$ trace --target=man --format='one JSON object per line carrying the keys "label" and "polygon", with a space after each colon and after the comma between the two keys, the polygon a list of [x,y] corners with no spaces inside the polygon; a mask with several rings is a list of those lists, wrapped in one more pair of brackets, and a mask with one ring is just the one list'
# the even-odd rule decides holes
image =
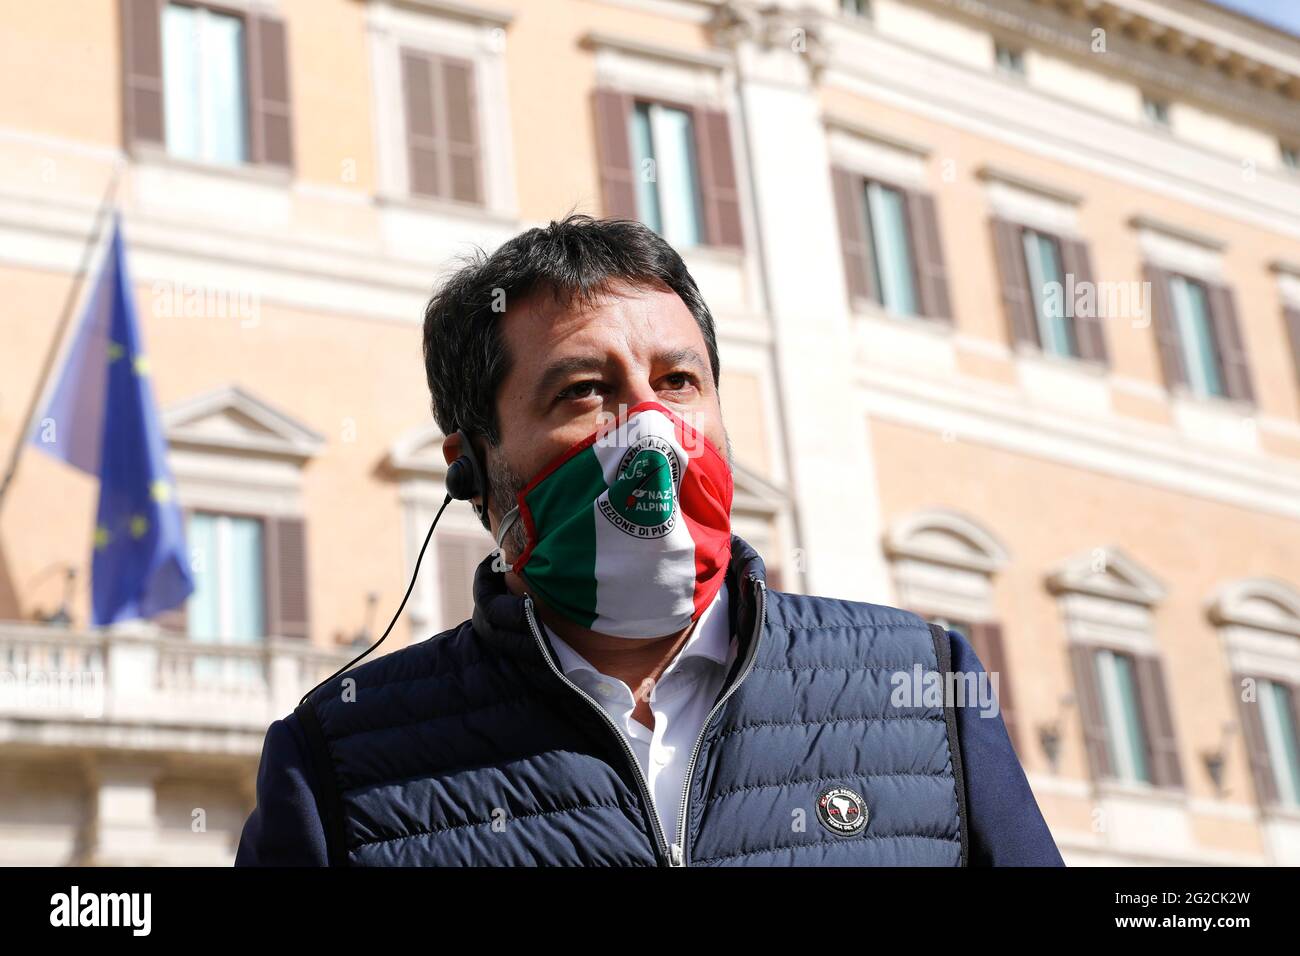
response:
{"label": "man", "polygon": [[423,331],[426,372],[455,497],[469,498],[500,548],[476,569],[472,621],[359,667],[324,684],[268,731],[257,781],[258,805],[244,827],[236,865],[1061,865],[1061,861],[996,709],[930,694],[951,671],[983,686],[983,668],[963,638],[898,609],[769,591],[761,558],[730,531],[731,457],[718,399],[719,362],[713,320],[681,258],[642,224],[573,216],[524,233],[454,273],[428,304]]}

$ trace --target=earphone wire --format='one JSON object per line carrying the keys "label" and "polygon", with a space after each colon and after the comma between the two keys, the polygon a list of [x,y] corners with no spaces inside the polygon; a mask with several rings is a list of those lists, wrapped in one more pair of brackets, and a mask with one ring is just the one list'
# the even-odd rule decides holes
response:
{"label": "earphone wire", "polygon": [[448,493],[434,518],[418,555],[408,588],[395,614],[381,637],[358,656],[305,693],[299,702],[300,707],[317,690],[348,670],[375,650],[385,640],[400,617],[412,592],[417,579],[421,563],[441,515],[453,499],[452,495]]}

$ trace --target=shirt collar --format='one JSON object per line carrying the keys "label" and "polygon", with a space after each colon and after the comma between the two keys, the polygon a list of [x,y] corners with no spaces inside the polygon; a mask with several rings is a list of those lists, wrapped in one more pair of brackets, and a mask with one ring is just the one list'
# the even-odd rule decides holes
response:
{"label": "shirt collar", "polygon": [[[728,588],[724,584],[698,620],[689,638],[669,666],[673,666],[679,661],[696,656],[705,658],[717,664],[727,664],[732,643],[729,631],[729,603]],[[567,675],[583,670],[597,672],[595,668],[547,625],[542,622],[556,654],[561,669]]]}

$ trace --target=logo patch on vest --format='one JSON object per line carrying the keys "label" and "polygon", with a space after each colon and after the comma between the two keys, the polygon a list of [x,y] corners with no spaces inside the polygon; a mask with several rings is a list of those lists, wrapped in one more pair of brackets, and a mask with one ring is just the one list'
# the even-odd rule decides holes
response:
{"label": "logo patch on vest", "polygon": [[818,798],[816,809],[817,818],[827,830],[839,836],[852,836],[860,832],[866,825],[868,818],[868,810],[864,799],[854,790],[843,787],[833,787],[822,791]]}

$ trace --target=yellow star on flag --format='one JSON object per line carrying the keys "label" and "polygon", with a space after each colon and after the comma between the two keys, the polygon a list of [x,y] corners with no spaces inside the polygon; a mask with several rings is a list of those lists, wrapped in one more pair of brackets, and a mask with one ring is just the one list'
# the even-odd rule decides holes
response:
{"label": "yellow star on flag", "polygon": [[150,369],[150,365],[148,357],[144,355],[136,355],[133,360],[133,369],[137,376],[145,376],[149,374]]}
{"label": "yellow star on flag", "polygon": [[110,340],[107,347],[107,357],[110,364],[114,361],[123,356],[125,351],[123,346],[119,343]]}
{"label": "yellow star on flag", "polygon": [[108,530],[105,526],[100,525],[96,527],[94,535],[94,545],[97,550],[103,550],[109,542],[111,536]]}
{"label": "yellow star on flag", "polygon": [[144,536],[147,532],[149,528],[149,522],[146,516],[142,515],[135,515],[131,517],[130,530],[133,537],[138,539]]}
{"label": "yellow star on flag", "polygon": [[153,482],[150,487],[150,496],[156,502],[161,503],[165,503],[171,499],[172,493],[171,485],[165,479],[158,479]]}

